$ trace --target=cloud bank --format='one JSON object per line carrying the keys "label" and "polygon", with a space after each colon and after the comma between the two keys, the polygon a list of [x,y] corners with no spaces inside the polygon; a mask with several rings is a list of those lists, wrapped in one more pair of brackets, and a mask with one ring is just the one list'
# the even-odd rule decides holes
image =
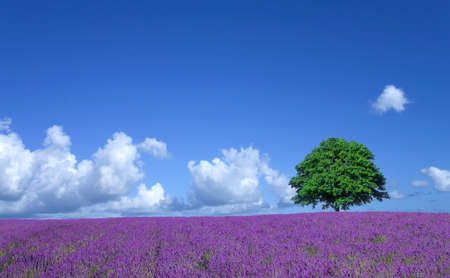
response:
{"label": "cloud bank", "polygon": [[155,156],[164,157],[167,152],[165,143],[149,137],[142,144],[133,144],[132,139],[124,133],[120,132],[114,133],[104,146],[100,148],[92,155],[92,159],[78,162],[74,154],[70,152],[71,142],[70,138],[60,126],[52,126],[47,130],[43,148],[33,151],[26,149],[20,137],[14,133],[0,134],[0,216],[17,216],[50,213],[72,212],[81,208],[103,204],[103,209],[134,211],[141,209],[150,210],[161,204],[170,204],[173,200],[164,194],[162,186],[158,183],[148,189],[143,183],[139,185],[137,196],[131,198],[127,197],[133,187],[145,177],[141,166],[139,149],[143,148]]}
{"label": "cloud bank", "polygon": [[[259,189],[262,181],[270,185],[278,200],[278,207],[287,207],[294,204],[290,199],[296,192],[288,185],[288,177],[269,167],[269,158],[267,154],[261,155],[259,150],[250,147],[237,150],[233,148],[222,151],[222,157],[200,162],[188,161],[187,167],[193,177],[188,203],[168,196],[160,183],[148,186],[141,182],[144,178],[143,163],[139,158],[146,153],[158,158],[168,158],[167,144],[154,138],[147,138],[142,142],[135,144],[131,137],[122,132],[116,132],[90,158],[79,161],[71,151],[71,140],[61,126],[55,125],[47,129],[42,148],[33,151],[26,148],[17,133],[9,133],[9,120],[7,126],[0,135],[0,217],[44,217],[51,218],[58,215],[65,217],[138,215],[159,214],[184,211],[188,214],[204,214],[221,215],[269,211],[275,208],[264,201]],[[130,194],[135,187],[137,193],[132,198]]]}

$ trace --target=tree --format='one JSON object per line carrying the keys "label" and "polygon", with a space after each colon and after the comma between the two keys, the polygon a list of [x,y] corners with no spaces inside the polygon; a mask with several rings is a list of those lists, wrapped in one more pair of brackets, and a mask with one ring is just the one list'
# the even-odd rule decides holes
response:
{"label": "tree", "polygon": [[352,140],[348,143],[345,139],[339,138],[329,138],[321,142],[319,147],[314,148],[312,152],[305,157],[304,161],[295,166],[297,175],[290,180],[289,185],[296,190],[296,194],[292,199],[296,204],[307,205],[312,204],[314,209],[318,202],[325,202],[321,209],[326,209],[332,207],[335,211],[348,210],[349,206],[365,204],[371,202],[374,197],[380,202],[384,198],[390,199],[388,192],[381,192],[384,190],[385,178],[371,160],[375,158],[370,150],[365,146]]}

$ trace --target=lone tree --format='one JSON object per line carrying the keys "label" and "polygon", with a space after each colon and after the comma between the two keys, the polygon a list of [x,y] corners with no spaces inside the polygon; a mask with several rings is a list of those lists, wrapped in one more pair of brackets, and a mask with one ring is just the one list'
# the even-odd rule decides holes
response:
{"label": "lone tree", "polygon": [[348,142],[344,139],[340,138],[329,138],[321,142],[319,147],[314,148],[312,152],[306,156],[303,162],[299,163],[296,167],[297,175],[290,180],[289,185],[296,190],[297,194],[291,199],[297,204],[306,205],[313,204],[313,209],[320,202],[325,202],[321,209],[326,209],[332,207],[335,211],[348,210],[349,206],[360,205],[371,202],[374,197],[380,202],[384,198],[390,199],[388,193],[380,190],[384,190],[385,178],[371,160],[375,158],[370,150],[362,144],[352,141]]}

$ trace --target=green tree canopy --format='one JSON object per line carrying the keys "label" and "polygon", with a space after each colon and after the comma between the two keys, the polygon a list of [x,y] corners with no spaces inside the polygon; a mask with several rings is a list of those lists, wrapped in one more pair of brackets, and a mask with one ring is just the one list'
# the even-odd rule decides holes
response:
{"label": "green tree canopy", "polygon": [[343,210],[348,210],[350,206],[357,205],[362,205],[371,202],[374,197],[380,202],[384,198],[390,199],[388,192],[381,192],[384,190],[385,178],[371,160],[375,158],[370,150],[365,146],[352,140],[348,143],[345,139],[339,138],[329,138],[321,142],[319,147],[314,148],[312,152],[306,156],[303,162],[299,163],[296,167],[297,175],[290,180],[289,185],[296,190],[297,194],[292,199],[296,204],[307,205],[312,204],[314,209],[318,202],[326,203],[321,207],[324,209],[331,207],[336,211]]}

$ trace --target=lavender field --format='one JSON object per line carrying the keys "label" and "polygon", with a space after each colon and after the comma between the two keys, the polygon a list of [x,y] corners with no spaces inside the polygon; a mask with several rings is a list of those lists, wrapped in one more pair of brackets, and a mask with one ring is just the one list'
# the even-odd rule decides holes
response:
{"label": "lavender field", "polygon": [[345,212],[323,212],[285,215],[238,216],[220,217],[172,217],[116,218],[73,220],[0,220],[0,277],[450,277],[450,217],[448,213]]}

